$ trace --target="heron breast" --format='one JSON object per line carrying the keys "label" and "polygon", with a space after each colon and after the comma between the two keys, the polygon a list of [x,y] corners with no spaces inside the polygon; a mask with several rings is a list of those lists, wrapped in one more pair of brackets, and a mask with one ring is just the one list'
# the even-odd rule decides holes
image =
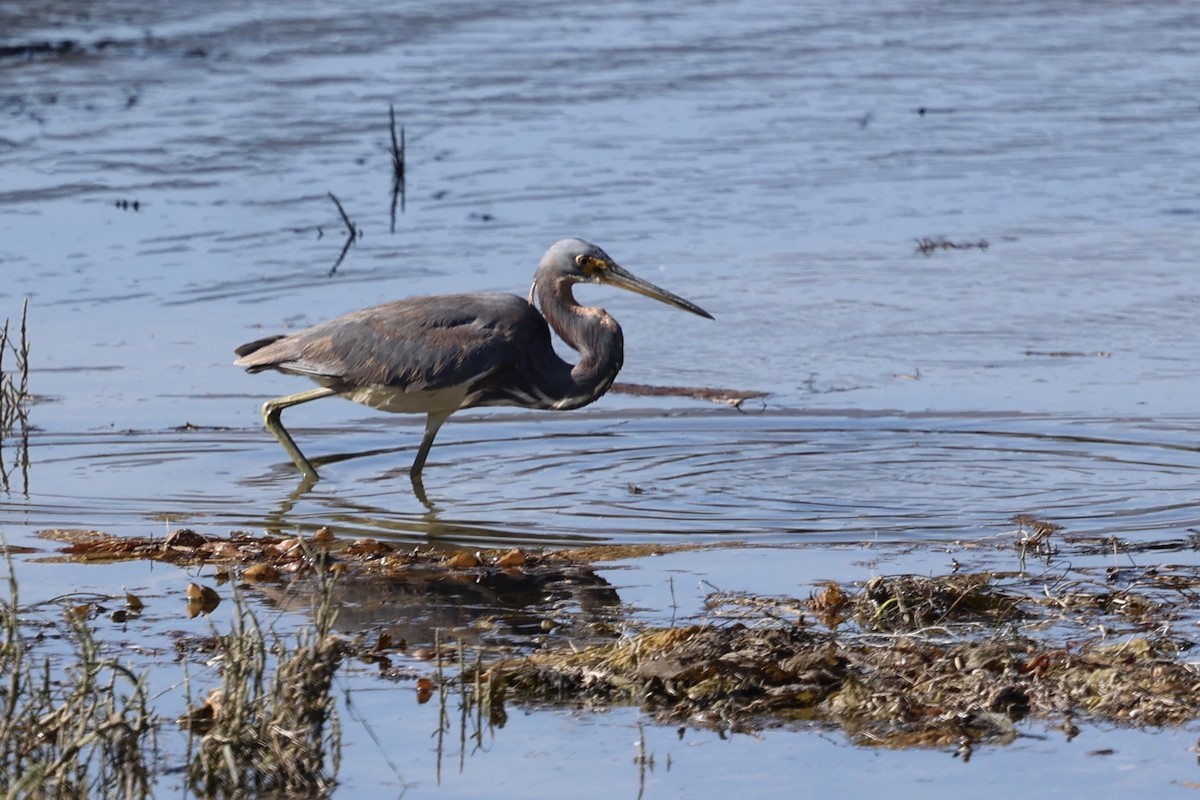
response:
{"label": "heron breast", "polygon": [[382,385],[374,385],[356,388],[341,395],[345,398],[378,410],[393,413],[426,413],[440,411],[455,411],[468,405],[471,394],[469,383],[435,390],[406,391],[398,387]]}

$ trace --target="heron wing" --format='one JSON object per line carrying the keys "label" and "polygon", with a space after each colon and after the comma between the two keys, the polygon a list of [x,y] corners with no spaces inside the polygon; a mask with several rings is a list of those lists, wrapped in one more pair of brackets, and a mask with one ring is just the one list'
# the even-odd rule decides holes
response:
{"label": "heron wing", "polygon": [[406,392],[433,391],[476,382],[499,370],[509,368],[519,356],[520,347],[532,339],[549,344],[549,331],[544,320],[527,301],[515,295],[498,294],[452,294],[408,299],[360,310],[282,337],[270,337],[239,347],[237,364],[252,372],[270,369],[307,376],[340,390],[379,386],[398,388]]}

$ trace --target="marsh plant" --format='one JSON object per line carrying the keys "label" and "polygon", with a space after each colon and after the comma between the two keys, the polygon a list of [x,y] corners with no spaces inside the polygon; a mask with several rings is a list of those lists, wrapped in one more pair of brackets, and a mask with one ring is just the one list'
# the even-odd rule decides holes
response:
{"label": "marsh plant", "polygon": [[[9,491],[12,474],[19,470],[26,492],[28,488],[29,459],[28,440],[29,431],[28,410],[31,399],[29,392],[29,344],[27,333],[28,299],[23,304],[21,319],[15,338],[10,333],[10,321],[6,318],[0,332],[0,490]],[[9,439],[14,440],[17,446],[10,460],[4,451]]]}
{"label": "marsh plant", "polygon": [[73,798],[106,797],[142,798],[150,795],[152,781],[150,765],[154,762],[154,722],[149,711],[145,677],[105,654],[92,635],[86,613],[67,614],[64,623],[53,623],[75,647],[71,663],[64,668],[56,667],[57,659],[38,656],[23,634],[17,586],[9,563],[8,598],[0,603],[0,796]]}
{"label": "marsh plant", "polygon": [[340,726],[331,689],[333,678],[342,661],[345,644],[331,633],[336,614],[332,597],[330,577],[322,577],[314,604],[314,627],[301,632],[293,645],[262,627],[246,603],[239,596],[229,634],[220,638],[221,686],[208,694],[205,705],[180,722],[198,736],[187,777],[193,791],[204,797],[244,797],[248,796],[327,797],[332,793],[340,756]]}
{"label": "marsh plant", "polygon": [[[109,654],[108,646],[96,640],[91,627],[99,619],[95,603],[68,606],[62,597],[45,605],[56,613],[20,606],[12,562],[8,562],[8,593],[0,602],[0,798],[145,798],[153,795],[165,762],[157,747],[165,721],[151,706],[148,672],[138,672]],[[314,624],[286,638],[262,626],[246,599],[236,592],[229,632],[206,640],[216,652],[218,686],[208,691],[206,703],[180,720],[186,730],[186,783],[195,796],[220,798],[272,796],[317,798],[331,796],[340,760],[341,731],[331,688],[346,651],[344,642],[332,634],[335,613],[330,578],[320,578],[314,593]],[[195,680],[185,673],[184,684],[191,693]]]}
{"label": "marsh plant", "polygon": [[0,436],[10,436],[19,430],[24,430],[28,427],[29,383],[29,345],[27,333],[28,298],[23,305],[19,327],[15,334],[10,334],[11,321],[6,318],[0,332]]}

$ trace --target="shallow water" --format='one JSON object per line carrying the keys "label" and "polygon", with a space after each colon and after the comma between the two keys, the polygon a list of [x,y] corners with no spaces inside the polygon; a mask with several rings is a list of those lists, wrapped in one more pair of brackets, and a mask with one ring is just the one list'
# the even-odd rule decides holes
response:
{"label": "shallow water", "polygon": [[[412,445],[419,437],[418,423],[366,417],[354,428],[296,429],[314,456],[328,442],[347,452],[322,455],[325,478],[314,485],[302,482],[272,440],[257,431],[130,432],[35,436],[31,446],[30,497],[4,506],[7,530],[90,527],[129,534],[155,533],[164,519],[224,533],[234,528],[283,534],[330,525],[342,536],[373,536],[394,541],[480,547],[531,546],[615,542],[740,540],[754,543],[963,540],[1011,530],[1010,518],[1020,513],[1048,516],[1074,533],[1165,538],[1200,525],[1200,504],[1193,487],[1200,459],[1189,418],[1115,419],[1054,415],[692,411],[674,414],[641,412],[467,415],[446,429],[427,470],[425,503],[414,494],[406,471]],[[154,496],[144,497],[146,475],[154,476]],[[257,457],[267,472],[247,475]]]}
{"label": "shallow water", "polygon": [[[1189,4],[1051,2],[922,4],[884,0],[866,5],[610,3],[565,11],[560,4],[213,3],[187,10],[118,2],[21,4],[0,10],[0,47],[72,39],[73,52],[0,57],[0,317],[16,318],[29,296],[33,405],[26,472],[17,440],[4,440],[9,490],[0,497],[0,535],[30,545],[37,530],[59,527],[148,535],[182,524],[214,532],[335,528],[340,534],[472,546],[702,540],[804,547],[805,555],[775,560],[683,558],[677,568],[731,588],[807,594],[816,579],[861,580],[868,571],[807,545],[969,540],[1011,532],[1014,513],[1036,514],[1080,533],[1177,539],[1200,524],[1194,488],[1200,460],[1195,257],[1200,240],[1197,13]],[[258,419],[261,400],[307,388],[299,378],[245,374],[229,365],[235,345],[387,298],[463,289],[525,291],[540,253],[566,234],[594,240],[628,268],[708,308],[711,323],[619,292],[582,289],[581,298],[608,307],[626,329],[626,382],[768,391],[766,400],[736,409],[683,398],[609,397],[573,414],[462,413],[443,429],[426,470],[423,503],[406,477],[421,422],[331,401],[289,410],[286,420],[324,479],[306,487]],[[406,129],[406,203],[391,234],[388,103]],[[586,741],[631,740],[628,714],[616,725],[553,717]],[[328,192],[335,193],[364,234],[330,277],[346,236]],[[66,567],[19,563],[31,584],[62,571],[78,583],[113,583]],[[989,247],[916,253],[921,236]],[[130,586],[161,581],[134,564],[117,570]],[[773,735],[750,759],[801,748]],[[625,595],[640,581],[633,565],[619,574]]]}

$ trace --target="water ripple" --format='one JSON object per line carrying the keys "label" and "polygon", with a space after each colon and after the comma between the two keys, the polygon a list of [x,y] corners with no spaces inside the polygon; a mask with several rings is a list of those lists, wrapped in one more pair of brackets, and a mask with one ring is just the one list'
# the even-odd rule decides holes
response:
{"label": "water ripple", "polygon": [[[1005,531],[1015,513],[1038,515],[1080,532],[1147,538],[1200,526],[1200,503],[1193,494],[1200,454],[1191,434],[1198,420],[1115,420],[1086,417],[939,415],[696,412],[669,416],[584,414],[565,417],[524,414],[465,416],[444,431],[425,475],[430,508],[413,496],[406,471],[419,431],[414,424],[382,424],[373,418],[352,427],[297,430],[297,436],[324,467],[325,480],[297,493],[296,475],[269,438],[258,430],[33,437],[30,499],[5,499],[0,524],[25,529],[78,525],[81,516],[103,525],[140,529],[164,514],[191,524],[286,531],[330,524],[347,535],[369,535],[410,542],[435,540],[482,546],[539,543],[736,539],[774,542],[824,541],[851,542],[884,538],[949,540]],[[131,491],[143,474],[160,476],[153,496]],[[39,487],[75,485],[78,495],[41,494]],[[193,475],[214,476],[193,486]]]}

